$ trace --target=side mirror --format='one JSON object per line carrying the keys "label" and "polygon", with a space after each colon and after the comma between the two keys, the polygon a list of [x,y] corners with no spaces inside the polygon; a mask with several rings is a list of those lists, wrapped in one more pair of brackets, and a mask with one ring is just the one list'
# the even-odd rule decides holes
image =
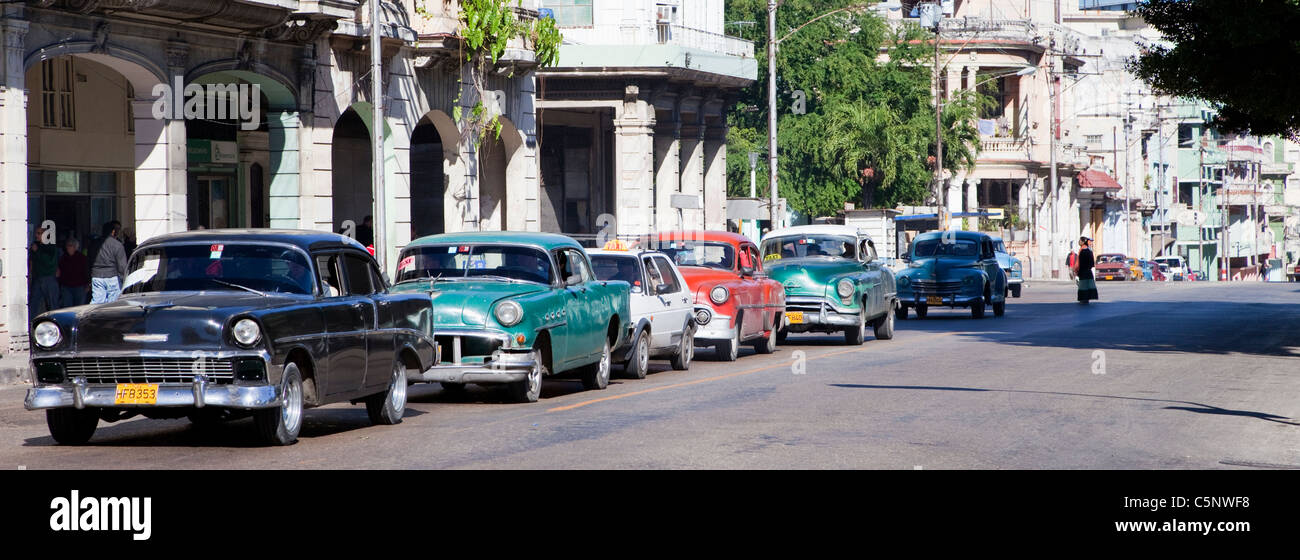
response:
{"label": "side mirror", "polygon": [[580,274],[575,274],[566,278],[566,286],[574,286],[578,285],[582,283],[582,278]]}
{"label": "side mirror", "polygon": [[754,267],[750,266],[741,266],[740,271],[742,276],[750,277],[754,276],[755,271]]}
{"label": "side mirror", "polygon": [[655,288],[655,295],[661,295],[666,294],[671,292],[672,288],[669,284],[658,284]]}

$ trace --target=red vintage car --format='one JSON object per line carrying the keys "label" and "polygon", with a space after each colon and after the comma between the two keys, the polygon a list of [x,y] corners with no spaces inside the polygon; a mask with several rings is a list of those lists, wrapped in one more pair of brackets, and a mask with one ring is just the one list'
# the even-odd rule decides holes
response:
{"label": "red vintage car", "polygon": [[712,231],[674,231],[649,235],[638,241],[638,245],[663,252],[673,258],[694,295],[694,311],[697,330],[695,337],[695,346],[714,346],[720,361],[735,361],[740,344],[751,341],[758,353],[770,353],[775,351],[785,309],[783,285],[764,274],[757,246],[747,237],[735,233]]}

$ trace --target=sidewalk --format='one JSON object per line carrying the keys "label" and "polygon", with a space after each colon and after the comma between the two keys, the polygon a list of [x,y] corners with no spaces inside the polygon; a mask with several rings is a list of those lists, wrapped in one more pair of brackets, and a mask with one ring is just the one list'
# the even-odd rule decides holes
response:
{"label": "sidewalk", "polygon": [[0,359],[0,385],[9,384],[25,384],[30,382],[28,355],[25,351],[23,352],[7,352]]}

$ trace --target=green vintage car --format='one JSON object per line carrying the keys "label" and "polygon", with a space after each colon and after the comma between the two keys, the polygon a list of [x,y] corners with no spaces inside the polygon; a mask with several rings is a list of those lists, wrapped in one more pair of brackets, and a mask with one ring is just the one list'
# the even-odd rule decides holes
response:
{"label": "green vintage car", "polygon": [[593,273],[587,253],[570,237],[554,234],[515,232],[465,232],[429,236],[413,241],[400,254],[393,291],[427,292],[432,301],[437,357],[434,367],[424,372],[407,374],[412,382],[439,382],[446,391],[461,391],[466,384],[506,384],[513,401],[534,402],[539,398],[542,379],[548,376],[577,376],[588,389],[605,389],[610,377],[611,351],[623,344],[629,323],[629,284],[621,281],[599,281]]}
{"label": "green vintage car", "polygon": [[764,262],[768,275],[782,284],[785,290],[785,325],[778,335],[783,339],[787,333],[843,331],[847,343],[856,345],[864,343],[867,326],[871,326],[877,339],[893,339],[895,314],[898,305],[894,273],[878,261],[874,243],[866,233],[850,226],[838,225],[808,225],[775,230],[764,236],[761,245]]}

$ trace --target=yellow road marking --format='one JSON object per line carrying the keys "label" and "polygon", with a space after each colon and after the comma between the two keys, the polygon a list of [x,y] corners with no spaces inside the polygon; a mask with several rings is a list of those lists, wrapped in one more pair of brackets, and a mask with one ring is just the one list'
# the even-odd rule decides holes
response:
{"label": "yellow road marking", "polygon": [[[675,388],[746,375],[782,367],[788,367],[794,364],[794,359],[790,361],[704,378],[661,386],[605,397],[583,401],[572,404],[550,408],[546,412],[558,412],[571,410],[593,404],[625,398]],[[807,357],[808,361],[849,353],[869,350],[870,346],[863,346],[827,352]],[[907,340],[913,342],[949,336],[958,333],[954,332],[946,332]]]}

